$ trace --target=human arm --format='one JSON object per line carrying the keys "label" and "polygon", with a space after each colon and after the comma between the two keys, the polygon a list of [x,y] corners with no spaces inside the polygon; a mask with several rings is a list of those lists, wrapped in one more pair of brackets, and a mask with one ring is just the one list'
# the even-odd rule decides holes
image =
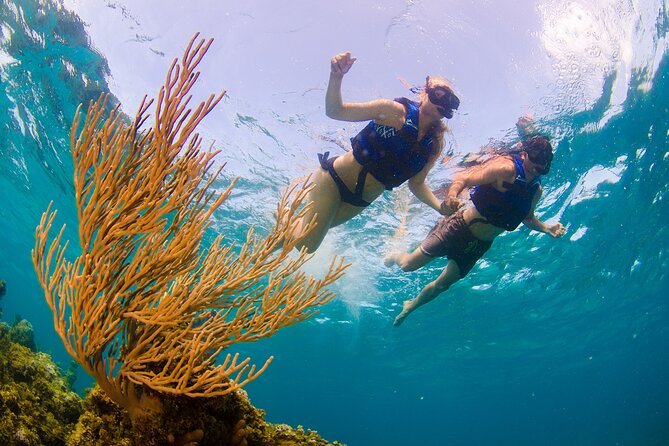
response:
{"label": "human arm", "polygon": [[558,222],[554,224],[548,224],[538,219],[534,212],[537,203],[542,194],[542,189],[540,186],[534,196],[530,214],[523,222],[524,225],[533,230],[545,233],[554,238],[562,237],[566,233],[566,229],[562,224]]}
{"label": "human arm", "polygon": [[505,182],[512,182],[516,174],[514,163],[507,157],[500,156],[482,164],[470,167],[455,174],[453,181],[448,191],[448,196],[441,205],[445,209],[447,214],[451,214],[457,211],[463,204],[458,197],[467,188],[485,184],[497,183],[501,185]]}
{"label": "human arm", "polygon": [[341,86],[344,75],[349,71],[356,59],[349,51],[335,55],[331,60],[331,68],[328,86],[326,93],[326,115],[333,119],[352,122],[374,120],[378,123],[399,128],[403,125],[405,117],[405,110],[403,105],[388,99],[381,99],[365,102],[344,102],[341,93]]}
{"label": "human arm", "polygon": [[437,158],[435,155],[422,170],[408,180],[408,185],[411,192],[421,201],[434,209],[441,214],[445,214],[442,204],[425,182],[427,174],[435,164]]}

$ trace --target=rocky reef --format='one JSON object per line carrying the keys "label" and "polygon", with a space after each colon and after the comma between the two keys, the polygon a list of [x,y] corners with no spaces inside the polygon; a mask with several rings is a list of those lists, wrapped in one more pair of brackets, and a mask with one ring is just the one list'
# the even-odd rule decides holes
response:
{"label": "rocky reef", "polygon": [[319,436],[316,431],[306,430],[300,427],[296,429],[284,424],[271,424],[264,421],[264,412],[256,408],[251,404],[245,391],[240,389],[226,396],[215,398],[190,398],[186,397],[162,398],[164,412],[160,418],[147,417],[143,423],[131,424],[129,417],[107,398],[103,392],[97,387],[89,392],[84,403],[84,412],[73,432],[68,439],[67,446],[110,445],[141,446],[176,445],[195,445],[206,446],[210,445],[251,446],[344,446],[337,442],[330,443]]}
{"label": "rocky reef", "polygon": [[69,380],[47,354],[34,351],[35,347],[31,324],[22,318],[11,325],[0,321],[0,444],[8,446],[91,446],[166,446],[170,445],[193,446],[221,445],[240,446],[332,446],[341,444],[324,440],[314,431],[266,422],[262,411],[252,405],[245,391],[238,390],[226,396],[214,398],[162,397],[163,409],[160,419],[147,418],[133,427],[127,414],[110,400],[98,387],[91,389],[83,399],[71,389]]}
{"label": "rocky reef", "polygon": [[[4,280],[0,279],[0,300],[6,293],[6,283]],[[2,318],[2,309],[0,306],[0,318]]]}
{"label": "rocky reef", "polygon": [[65,439],[73,429],[83,409],[81,398],[69,388],[58,368],[47,354],[33,351],[34,343],[30,324],[22,319],[12,326],[0,321],[0,444],[10,446],[48,446],[65,445]]}

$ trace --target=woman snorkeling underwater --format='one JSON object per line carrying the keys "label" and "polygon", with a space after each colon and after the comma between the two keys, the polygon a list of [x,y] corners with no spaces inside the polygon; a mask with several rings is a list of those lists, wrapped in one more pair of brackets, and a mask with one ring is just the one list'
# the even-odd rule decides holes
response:
{"label": "woman snorkeling underwater", "polygon": [[[420,200],[442,214],[450,213],[450,206],[438,200],[425,182],[427,174],[434,165],[444,147],[444,134],[447,128],[442,119],[452,117],[460,102],[448,81],[442,77],[428,76],[417,103],[406,98],[373,100],[368,102],[343,102],[341,92],[342,79],[356,60],[349,51],[334,56],[331,60],[331,70],[326,96],[326,116],[337,120],[354,122],[371,120],[367,126],[351,139],[352,150],[340,156],[330,158],[328,152],[319,155],[320,167],[311,177],[313,187],[306,199],[312,204],[295,232],[300,239],[296,248],[306,247],[308,252],[314,252],[320,245],[329,229],[347,221],[360,213],[385,190],[390,190],[408,181],[409,190]],[[304,235],[300,229],[313,222],[313,229]]]}

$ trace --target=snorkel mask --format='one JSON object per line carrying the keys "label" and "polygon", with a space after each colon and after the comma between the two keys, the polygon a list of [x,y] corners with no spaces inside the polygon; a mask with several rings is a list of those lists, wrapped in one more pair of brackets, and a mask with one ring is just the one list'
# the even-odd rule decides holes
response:
{"label": "snorkel mask", "polygon": [[552,147],[548,139],[543,136],[533,136],[523,140],[522,142],[523,150],[527,153],[529,161],[537,166],[537,173],[540,175],[545,175],[549,173],[553,157]]}
{"label": "snorkel mask", "polygon": [[449,87],[442,85],[430,86],[430,75],[426,79],[426,87],[425,89],[429,99],[437,108],[440,114],[447,119],[452,119],[455,110],[457,110],[460,104],[460,100]]}
{"label": "snorkel mask", "polygon": [[546,175],[549,173],[552,160],[552,155],[549,160],[544,162],[544,161],[536,159],[534,159],[530,156],[529,155],[529,160],[537,166],[537,173],[540,175]]}

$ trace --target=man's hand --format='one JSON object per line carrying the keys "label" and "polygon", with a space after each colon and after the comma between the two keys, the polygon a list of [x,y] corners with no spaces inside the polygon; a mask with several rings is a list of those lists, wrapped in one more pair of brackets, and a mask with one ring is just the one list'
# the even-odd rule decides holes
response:
{"label": "man's hand", "polygon": [[331,60],[331,73],[343,75],[347,73],[357,59],[352,56],[350,52],[346,52],[335,55]]}
{"label": "man's hand", "polygon": [[443,215],[451,215],[454,213],[464,205],[460,200],[454,197],[448,197],[441,202],[440,208],[440,213]]}
{"label": "man's hand", "polygon": [[516,123],[516,127],[519,135],[522,137],[536,132],[536,127],[535,123],[534,118],[531,113],[527,113],[519,118]]}
{"label": "man's hand", "polygon": [[558,223],[552,225],[548,227],[546,233],[550,235],[555,238],[558,238],[562,236],[566,233],[566,229],[562,224],[558,222]]}

